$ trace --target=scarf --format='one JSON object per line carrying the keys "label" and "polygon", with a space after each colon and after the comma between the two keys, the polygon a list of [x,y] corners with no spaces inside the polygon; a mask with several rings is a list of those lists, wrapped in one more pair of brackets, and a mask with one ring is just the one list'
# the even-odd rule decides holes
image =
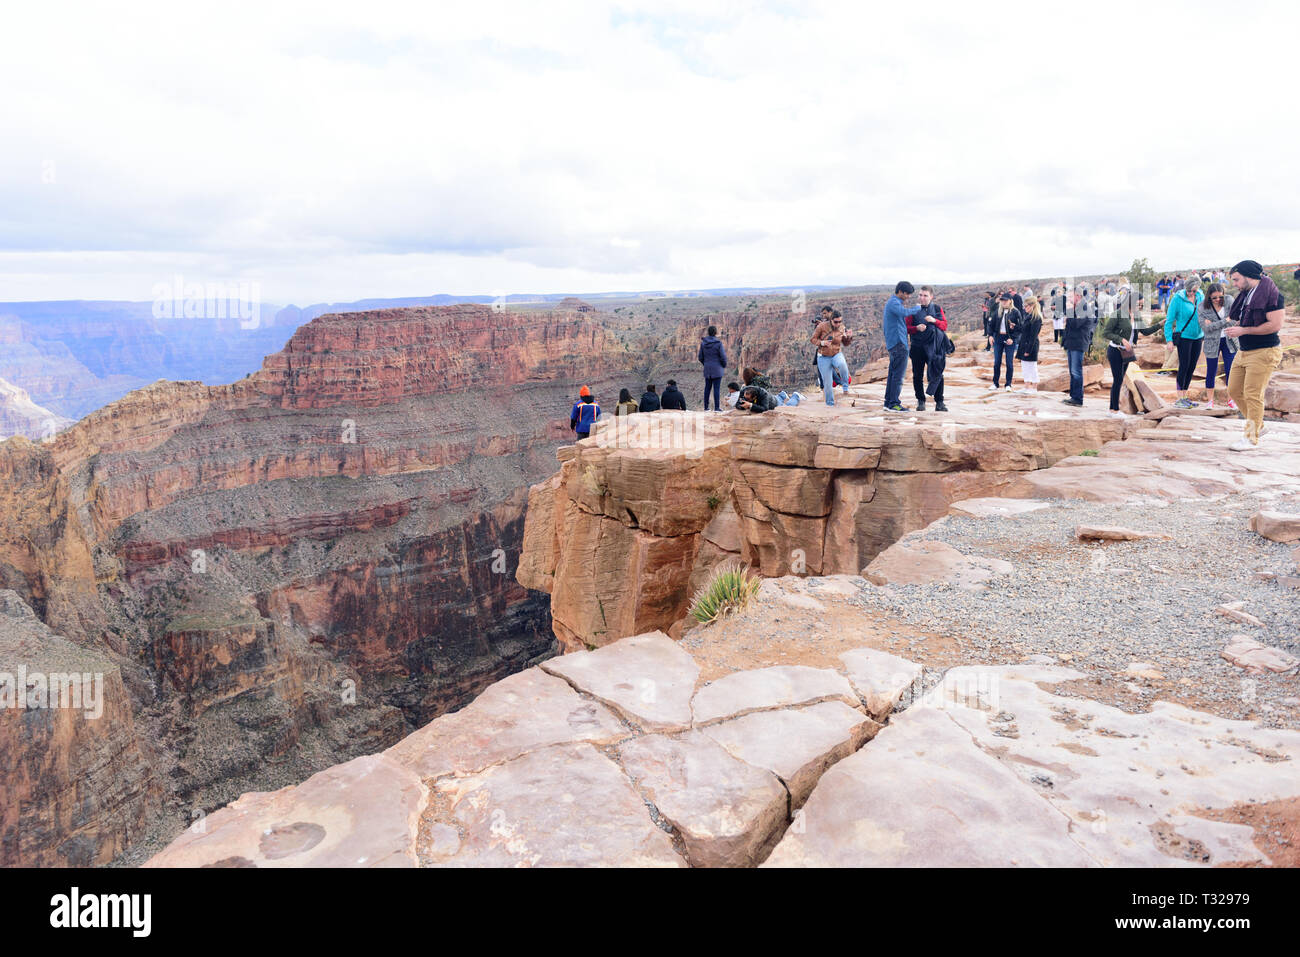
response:
{"label": "scarf", "polygon": [[[1277,301],[1279,290],[1269,275],[1263,275],[1252,293],[1240,293],[1233,302],[1230,313],[1231,318],[1244,328],[1262,325],[1266,322],[1266,315],[1271,305]],[[1247,300],[1251,302],[1248,310]]]}

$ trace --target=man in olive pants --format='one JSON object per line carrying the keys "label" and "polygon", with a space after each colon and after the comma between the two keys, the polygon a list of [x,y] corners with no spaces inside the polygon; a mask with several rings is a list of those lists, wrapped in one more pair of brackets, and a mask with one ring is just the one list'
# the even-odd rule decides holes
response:
{"label": "man in olive pants", "polygon": [[1231,317],[1237,324],[1225,328],[1224,335],[1238,339],[1240,347],[1228,380],[1229,393],[1246,418],[1243,437],[1228,447],[1234,451],[1248,451],[1258,447],[1264,411],[1264,394],[1270,379],[1281,360],[1280,332],[1284,313],[1284,300],[1276,285],[1257,261],[1245,260],[1233,267],[1229,276],[1239,293],[1231,308]]}

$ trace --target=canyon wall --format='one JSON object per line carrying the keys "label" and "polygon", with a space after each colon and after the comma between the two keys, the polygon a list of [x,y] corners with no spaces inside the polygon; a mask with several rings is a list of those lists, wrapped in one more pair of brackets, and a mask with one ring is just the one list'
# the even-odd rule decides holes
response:
{"label": "canyon wall", "polygon": [[[116,711],[93,726],[106,749],[150,754],[138,771],[145,781],[110,812],[89,808],[75,828],[57,813],[61,779],[38,762],[30,785],[5,795],[4,863],[105,863],[136,841],[169,837],[183,824],[245,791],[291,783],[340,760],[379,750],[435,716],[464,704],[487,684],[555,653],[546,596],[528,592],[514,579],[528,486],[551,470],[555,448],[568,436],[567,409],[581,383],[608,395],[633,354],[592,315],[573,312],[503,313],[477,305],[324,316],[303,328],[259,372],[228,386],[159,382],[98,411],[47,442],[0,442],[0,588],[51,636],[7,648],[2,671],[39,670],[64,645],[103,659]],[[56,729],[44,738],[7,721],[3,748],[16,762],[40,749],[69,752],[55,763],[66,772],[91,739]]]}
{"label": "canyon wall", "polygon": [[743,562],[763,576],[856,574],[896,539],[945,515],[954,500],[1005,494],[1028,473],[1124,436],[1139,425],[1131,420],[972,411],[920,423],[889,420],[871,410],[829,409],[816,402],[761,415],[666,413],[602,425],[587,439],[559,450],[560,472],[531,488],[518,579],[527,588],[549,592],[555,634],[568,651],[598,646],[653,629],[680,636],[692,597],[716,567],[729,561]]}
{"label": "canyon wall", "polygon": [[[5,800],[4,862],[37,864],[130,861],[237,794],[300,781],[326,766],[384,748],[422,724],[469,701],[483,686],[555,654],[549,597],[517,579],[529,487],[553,471],[555,450],[572,438],[566,415],[580,385],[589,385],[609,408],[621,386],[638,393],[648,377],[699,377],[694,350],[707,315],[679,319],[573,310],[498,312],[487,306],[465,305],[325,315],[302,327],[259,371],[228,385],[158,381],[90,414],[50,440],[0,442],[0,585],[51,637],[13,645],[0,671],[48,666],[42,655],[59,641],[102,659],[116,709],[89,739],[65,731],[45,740],[7,722],[3,749],[17,761],[54,742],[62,774],[93,738],[117,754],[141,754],[140,779],[111,810],[88,806],[75,826],[56,811],[61,778],[49,767]],[[740,355],[777,355],[804,316],[738,319],[727,340]]]}

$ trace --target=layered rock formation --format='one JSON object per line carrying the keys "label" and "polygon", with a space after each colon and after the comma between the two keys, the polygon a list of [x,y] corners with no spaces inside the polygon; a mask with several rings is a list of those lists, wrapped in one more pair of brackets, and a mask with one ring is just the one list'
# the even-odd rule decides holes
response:
{"label": "layered rock formation", "polygon": [[[305,327],[261,371],[230,386],[157,383],[91,415],[50,441],[0,443],[0,583],[56,635],[105,659],[122,674],[117,706],[136,721],[113,723],[107,732],[124,751],[154,741],[148,802],[120,813],[135,820],[161,807],[167,817],[134,832],[164,835],[244,791],[294,781],[347,757],[373,752],[477,693],[484,685],[554,653],[545,596],[530,594],[514,580],[527,486],[549,471],[554,449],[568,429],[563,417],[580,383],[606,394],[642,360],[587,313],[547,312],[518,315],[476,306],[326,316]],[[46,841],[21,849],[27,863],[101,862],[124,847],[106,819],[104,845],[72,854],[51,807],[15,793],[5,821],[18,831],[50,818]],[[48,745],[11,724],[5,751],[17,755]],[[57,780],[33,781],[30,794],[56,800]],[[32,670],[40,664],[39,645],[26,644]],[[93,811],[78,832],[92,835],[97,825]],[[60,745],[77,752],[80,739],[64,735]]]}
{"label": "layered rock formation", "polygon": [[[134,725],[115,724],[122,749],[155,742],[148,792],[158,798],[134,810],[163,816],[134,833],[161,837],[244,791],[297,781],[339,760],[372,752],[474,696],[484,685],[555,653],[547,599],[516,581],[528,486],[552,471],[555,448],[571,434],[565,417],[579,385],[587,384],[609,405],[621,386],[696,372],[694,317],[684,325],[588,311],[498,312],[487,306],[451,306],[322,316],[303,328],[255,374],[227,386],[159,382],[97,411],[49,441],[0,443],[0,581],[54,633],[118,667]],[[785,326],[753,323],[731,340],[738,349],[768,350]],[[52,836],[31,863],[73,861]],[[37,744],[16,732],[7,746],[16,755]],[[28,822],[52,813],[35,801],[24,805]],[[109,841],[91,857],[117,854],[124,845]],[[662,352],[664,338],[682,340],[681,354]]]}
{"label": "layered rock formation", "polygon": [[0,379],[0,441],[13,436],[21,436],[33,439],[51,437],[71,424],[70,420],[36,404],[25,390]]}
{"label": "layered rock formation", "polygon": [[839,414],[816,402],[763,415],[664,413],[605,424],[589,439],[560,450],[561,472],[532,489],[518,578],[525,587],[550,593],[555,635],[569,649],[597,646],[653,628],[679,633],[692,596],[713,568],[729,560],[741,561],[768,578],[791,574],[857,574],[883,549],[905,533],[930,523],[959,499],[1001,494],[1030,472],[1125,436],[1136,424],[1093,415],[1080,417],[985,410],[955,413],[940,420],[904,422],[867,410]]}

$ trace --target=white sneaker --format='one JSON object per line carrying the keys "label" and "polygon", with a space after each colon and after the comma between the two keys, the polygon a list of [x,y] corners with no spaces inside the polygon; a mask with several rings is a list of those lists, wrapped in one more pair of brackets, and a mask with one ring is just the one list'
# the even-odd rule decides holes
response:
{"label": "white sneaker", "polygon": [[1011,385],[1006,385],[1004,391],[1010,394],[1013,390]]}
{"label": "white sneaker", "polygon": [[1229,445],[1229,450],[1237,452],[1250,451],[1256,450],[1258,446],[1244,437]]}
{"label": "white sneaker", "polygon": [[1107,416],[1114,418],[1127,418],[1126,414],[1120,411],[1109,411]]}

